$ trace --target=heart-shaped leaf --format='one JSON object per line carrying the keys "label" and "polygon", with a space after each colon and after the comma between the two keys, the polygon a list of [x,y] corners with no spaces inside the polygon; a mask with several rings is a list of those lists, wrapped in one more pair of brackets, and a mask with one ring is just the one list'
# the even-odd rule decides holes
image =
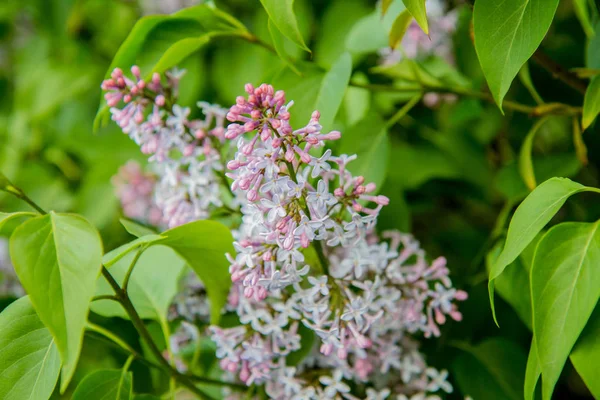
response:
{"label": "heart-shaped leaf", "polygon": [[61,378],[61,392],[65,390],[73,375],[79,356],[90,303],[95,291],[95,284],[101,268],[102,256],[102,242],[96,229],[86,220],[78,215],[52,213],[28,220],[16,229],[10,239],[10,254],[17,274],[41,320],[51,333],[54,338],[61,356],[63,366]]}

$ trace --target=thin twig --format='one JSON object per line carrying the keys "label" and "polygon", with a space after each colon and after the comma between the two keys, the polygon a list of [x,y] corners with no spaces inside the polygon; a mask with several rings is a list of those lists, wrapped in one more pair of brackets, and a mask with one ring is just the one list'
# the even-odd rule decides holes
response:
{"label": "thin twig", "polygon": [[131,275],[140,257],[147,247],[148,246],[142,246],[137,252],[128,269],[124,278],[122,286],[122,291],[127,294],[127,290]]}
{"label": "thin twig", "polygon": [[[372,84],[363,84],[351,81],[350,86],[358,87],[373,91],[404,93],[413,93],[419,91],[441,93],[449,93],[467,97],[477,98],[494,104],[495,102],[491,94],[483,92],[474,91],[469,89],[454,87],[432,86],[424,84],[420,86],[410,87],[395,87],[390,85]],[[504,99],[503,104],[504,108],[534,116],[555,115],[579,115],[583,110],[579,107],[575,107],[561,103],[549,103],[536,106],[530,106]]]}
{"label": "thin twig", "polygon": [[533,54],[532,59],[536,61],[540,66],[552,74],[553,77],[560,80],[572,88],[585,95],[587,88],[587,83],[577,77],[577,75],[571,72],[552,59],[540,49],[539,49]]}

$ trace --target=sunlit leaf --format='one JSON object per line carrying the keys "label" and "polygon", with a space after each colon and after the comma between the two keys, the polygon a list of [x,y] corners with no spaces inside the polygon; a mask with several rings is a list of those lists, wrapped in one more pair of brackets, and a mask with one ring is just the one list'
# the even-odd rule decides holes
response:
{"label": "sunlit leaf", "polygon": [[509,0],[501,2],[494,0],[476,0],[474,8],[473,19],[475,46],[480,63],[494,99],[501,109],[503,100],[513,80],[523,65],[535,51],[548,31],[560,0]]}
{"label": "sunlit leaf", "polygon": [[59,376],[61,366],[59,353],[51,334],[39,318],[32,306],[28,297],[22,297],[6,308],[0,315],[0,397],[4,400],[44,400],[49,398],[53,391]]}
{"label": "sunlit leaf", "polygon": [[541,370],[540,363],[537,352],[537,346],[535,336],[532,339],[530,350],[528,357],[525,377],[524,394],[524,400],[534,400],[537,384],[541,375]]}
{"label": "sunlit leaf", "polygon": [[90,303],[95,291],[95,283],[101,268],[102,252],[102,244],[99,234],[92,225],[80,216],[52,213],[28,220],[16,229],[10,239],[10,253],[17,274],[41,320],[50,331],[58,347],[63,365],[61,381],[61,391],[65,390],[73,375],[81,349],[82,341]]}
{"label": "sunlit leaf", "polygon": [[296,73],[296,74],[301,75],[300,71],[296,67],[290,57],[287,53],[285,49],[285,41],[284,37],[278,29],[274,24],[269,18],[268,27],[274,47],[278,55],[290,69]]}
{"label": "sunlit leaf", "polygon": [[570,359],[574,367],[585,383],[587,387],[595,398],[600,398],[600,368],[598,368],[598,361],[600,358],[600,340],[597,339],[600,337],[600,307],[596,306],[594,311],[571,353]]}
{"label": "sunlit leaf", "polygon": [[321,83],[315,103],[314,109],[320,111],[321,115],[320,123],[326,131],[331,129],[333,124],[334,119],[340,107],[347,87],[349,82],[352,70],[352,60],[349,53],[343,53],[338,60],[334,63],[332,67],[325,75]]}
{"label": "sunlit leaf", "polygon": [[389,48],[394,49],[399,45],[403,38],[412,20],[412,16],[407,9],[405,10],[396,17],[389,35]]}
{"label": "sunlit leaf", "polygon": [[306,45],[298,27],[298,25],[293,7],[294,0],[260,0],[267,13],[271,21],[275,24],[281,33],[301,48],[309,52],[311,51]]}
{"label": "sunlit leaf", "polygon": [[156,235],[157,232],[143,225],[137,223],[133,221],[125,219],[120,219],[121,223],[127,232],[136,237]]}
{"label": "sunlit leaf", "polygon": [[598,191],[597,189],[584,186],[565,178],[551,178],[537,187],[522,203],[517,209],[510,223],[506,241],[502,252],[490,271],[489,280],[489,289],[490,301],[495,321],[496,320],[494,304],[494,281],[504,270],[521,253],[557,212],[571,195],[585,191]]}
{"label": "sunlit leaf", "polygon": [[402,0],[407,9],[410,13],[415,19],[421,28],[425,33],[425,34],[429,34],[429,30],[427,18],[426,7],[426,0]]}
{"label": "sunlit leaf", "polygon": [[555,385],[559,378],[564,365],[573,347],[584,328],[600,296],[600,271],[597,267],[600,263],[600,233],[598,229],[600,221],[593,223],[581,223],[569,222],[560,224],[550,229],[538,244],[532,268],[531,277],[533,328],[542,375],[542,393],[544,399],[550,399]]}
{"label": "sunlit leaf", "polygon": [[595,76],[591,81],[587,89],[585,94],[583,107],[582,126],[584,130],[588,128],[593,122],[596,118],[600,112],[600,77]]}
{"label": "sunlit leaf", "polygon": [[13,219],[24,217],[32,217],[36,216],[36,214],[31,212],[24,212],[6,213],[0,212],[0,229],[7,223]]}

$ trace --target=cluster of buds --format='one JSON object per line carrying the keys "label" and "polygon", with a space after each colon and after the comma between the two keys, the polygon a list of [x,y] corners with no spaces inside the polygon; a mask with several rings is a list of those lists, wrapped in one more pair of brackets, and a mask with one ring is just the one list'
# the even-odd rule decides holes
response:
{"label": "cluster of buds", "polygon": [[[119,68],[113,71],[111,78],[104,81],[101,88],[107,92],[105,97],[111,109],[112,118],[140,147],[142,152],[148,155],[157,179],[156,187],[154,191],[154,200],[162,215],[162,224],[172,227],[195,220],[208,218],[213,209],[223,206],[222,196],[219,190],[224,168],[221,161],[225,130],[224,126],[226,110],[204,102],[197,103],[205,118],[190,119],[191,109],[176,104],[179,82],[183,72],[179,71],[168,71],[164,77],[155,72],[149,80],[142,79],[139,67],[135,66],[131,70],[134,79],[127,78]],[[126,209],[126,213],[132,215],[140,214],[141,210]]]}

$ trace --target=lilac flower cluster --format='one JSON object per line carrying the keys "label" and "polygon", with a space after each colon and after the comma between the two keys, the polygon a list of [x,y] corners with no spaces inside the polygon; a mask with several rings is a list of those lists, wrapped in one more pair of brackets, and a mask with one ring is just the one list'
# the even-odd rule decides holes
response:
{"label": "lilac flower cluster", "polygon": [[[334,155],[325,145],[342,137],[339,131],[323,133],[316,110],[305,127],[294,129],[289,122],[292,102],[286,103],[284,93],[264,84],[256,88],[246,84],[247,98],[239,97],[229,111],[200,102],[206,116],[205,120],[189,120],[190,110],[175,105],[179,73],[167,73],[165,85],[156,74],[149,83],[141,79],[138,68],[131,69],[136,80],[127,79],[119,69],[103,84],[114,120],[136,141],[158,171],[152,201],[149,197],[152,179],[135,166],[126,166],[115,182],[126,213],[140,217],[149,215],[154,204],[163,215],[161,223],[170,226],[209,217],[210,210],[222,205],[225,151],[236,146],[238,150],[226,165],[231,183],[229,205],[241,215],[241,225],[234,231],[236,255],[229,255],[232,286],[226,311],[236,312],[242,325],[233,328],[209,327],[222,368],[231,381],[263,386],[270,399],[438,399],[432,392],[453,390],[446,380],[447,372],[428,367],[414,337],[440,336],[439,326],[449,319],[461,320],[455,302],[466,299],[466,293],[453,289],[443,257],[429,263],[413,236],[390,231],[379,237],[375,230],[378,213],[390,200],[376,193],[376,186],[349,172],[348,165],[356,155]],[[206,324],[210,312],[201,281],[190,279],[174,301],[170,317],[184,320],[169,342],[176,361],[182,349],[201,335],[196,326]],[[303,344],[303,338],[314,336],[315,346]],[[228,397],[235,400],[239,393],[231,392]],[[225,131],[224,118],[232,122]],[[302,360],[292,366],[294,357]]]}
{"label": "lilac flower cluster", "polygon": [[17,298],[25,295],[25,292],[19,281],[10,258],[8,240],[5,238],[0,238],[0,298],[7,297],[12,297]]}
{"label": "lilac flower cluster", "polygon": [[[221,161],[221,146],[224,142],[224,125],[226,110],[204,102],[197,103],[204,115],[203,119],[190,119],[191,109],[176,104],[179,82],[183,73],[179,71],[167,72],[165,78],[155,72],[149,80],[142,79],[140,69],[135,66],[131,69],[134,79],[127,78],[119,68],[113,71],[111,78],[104,81],[101,88],[107,92],[105,97],[111,109],[112,118],[140,147],[142,152],[148,155],[158,179],[154,193],[156,206],[162,214],[162,223],[169,227],[173,227],[195,220],[208,218],[212,209],[223,206],[220,185],[224,167]],[[138,214],[143,210],[136,210],[133,206],[124,210],[133,216]],[[127,198],[126,204],[139,204],[137,199]],[[120,196],[123,202],[123,192]]]}
{"label": "lilac flower cluster", "polygon": [[117,175],[112,178],[112,183],[115,189],[117,197],[120,201],[124,215],[129,218],[133,219],[156,226],[161,225],[163,219],[161,210],[156,205],[154,198],[154,193],[156,182],[156,176],[150,173],[144,172],[140,164],[134,161],[130,161],[120,168]]}
{"label": "lilac flower cluster", "polygon": [[[237,154],[227,165],[234,192],[247,201],[242,203],[242,222],[235,245],[237,255],[230,257],[233,286],[228,306],[236,311],[243,325],[227,329],[211,327],[222,369],[246,384],[264,384],[268,395],[274,399],[354,399],[346,380],[363,383],[384,381],[392,369],[402,380],[369,388],[370,398],[386,398],[392,393],[400,395],[452,390],[446,379],[447,373],[428,368],[409,335],[422,333],[427,337],[440,335],[438,325],[450,318],[460,321],[461,315],[453,301],[466,299],[466,293],[453,289],[443,257],[429,264],[418,244],[411,236],[394,232],[386,233],[386,241],[380,241],[374,230],[378,213],[389,202],[385,196],[374,196],[375,185],[351,174],[347,166],[356,156],[333,156],[331,150],[312,155],[328,141],[341,138],[339,132],[322,133],[317,111],[305,127],[294,130],[289,123],[291,102],[286,104],[284,93],[264,84],[257,88],[247,85],[248,98],[239,97],[226,116],[231,123],[224,136],[237,142]],[[319,343],[309,357],[294,368],[287,365],[287,357],[301,349],[300,329],[312,331]],[[314,369],[332,373],[310,377]]]}

